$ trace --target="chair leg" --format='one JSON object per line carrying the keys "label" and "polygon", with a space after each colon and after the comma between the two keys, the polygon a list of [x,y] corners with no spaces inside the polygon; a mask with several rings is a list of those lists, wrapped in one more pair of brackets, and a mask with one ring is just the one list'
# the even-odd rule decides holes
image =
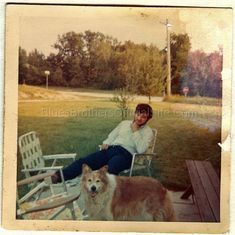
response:
{"label": "chair leg", "polygon": [[41,194],[42,194],[44,189],[42,188],[41,188],[35,198],[36,201],[40,199]]}
{"label": "chair leg", "polygon": [[69,203],[67,207],[68,207],[71,213],[71,215],[74,221],[75,220],[77,219],[75,211],[74,204],[72,201],[71,203]]}
{"label": "chair leg", "polygon": [[151,175],[151,170],[149,166],[147,168],[147,172],[149,177],[153,177]]}
{"label": "chair leg", "polygon": [[62,211],[66,209],[66,206],[63,206],[59,208],[54,212],[56,213],[53,213],[50,217],[49,215],[48,220],[54,220]]}
{"label": "chair leg", "polygon": [[63,173],[61,168],[60,170],[60,174],[63,186],[66,193],[68,192],[67,186],[65,181],[64,178]]}
{"label": "chair leg", "polygon": [[192,185],[189,185],[182,195],[181,198],[182,199],[188,199],[190,195],[194,194],[193,193],[193,190]]}

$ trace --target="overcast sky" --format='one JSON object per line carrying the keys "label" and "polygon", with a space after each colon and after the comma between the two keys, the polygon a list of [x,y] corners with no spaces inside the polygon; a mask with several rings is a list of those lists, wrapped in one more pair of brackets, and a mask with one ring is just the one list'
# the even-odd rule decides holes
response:
{"label": "overcast sky", "polygon": [[150,8],[136,7],[108,7],[54,6],[31,6],[25,10],[22,10],[20,21],[20,46],[30,52],[35,48],[46,55],[49,55],[50,52],[57,52],[51,47],[56,41],[58,36],[70,31],[78,32],[84,32],[85,30],[98,31],[116,38],[120,41],[130,40],[139,43],[143,42],[148,44],[152,43],[161,49],[165,47],[166,43],[166,30],[164,25],[160,23],[165,21],[167,17],[172,25],[171,31],[177,33],[187,33],[190,37],[192,45],[192,50],[201,49],[208,53],[218,49],[219,45],[226,47],[227,41],[230,40],[231,34],[232,11],[228,9],[198,8],[160,8],[154,7]]}

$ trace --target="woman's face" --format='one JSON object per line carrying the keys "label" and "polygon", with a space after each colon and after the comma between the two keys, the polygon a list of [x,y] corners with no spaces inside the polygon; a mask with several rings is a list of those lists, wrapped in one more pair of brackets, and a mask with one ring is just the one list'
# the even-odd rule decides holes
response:
{"label": "woman's face", "polygon": [[136,124],[140,126],[144,124],[148,121],[148,115],[146,113],[142,113],[139,112],[135,113],[134,120]]}

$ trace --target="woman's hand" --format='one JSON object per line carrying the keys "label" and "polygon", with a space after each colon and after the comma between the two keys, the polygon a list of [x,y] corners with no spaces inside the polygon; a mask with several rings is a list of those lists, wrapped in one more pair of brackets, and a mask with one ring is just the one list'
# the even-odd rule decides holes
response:
{"label": "woman's hand", "polygon": [[131,125],[131,130],[134,132],[138,131],[140,128],[140,126],[135,122],[134,121]]}
{"label": "woman's hand", "polygon": [[108,144],[102,144],[101,146],[100,144],[100,149],[103,150],[107,150],[109,146]]}

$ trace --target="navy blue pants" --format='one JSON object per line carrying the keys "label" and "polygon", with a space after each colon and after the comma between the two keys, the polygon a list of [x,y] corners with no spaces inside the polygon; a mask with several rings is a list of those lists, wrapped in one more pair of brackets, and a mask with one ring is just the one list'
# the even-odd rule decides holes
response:
{"label": "navy blue pants", "polygon": [[117,175],[122,171],[131,167],[132,155],[132,154],[122,147],[120,146],[109,146],[107,150],[102,150],[91,154],[85,157],[79,159],[75,161],[71,164],[65,168],[63,169],[64,179],[67,180],[74,178],[82,173],[82,166],[83,164],[87,164],[92,170],[96,170],[104,166],[104,165],[108,165],[108,173]]}

